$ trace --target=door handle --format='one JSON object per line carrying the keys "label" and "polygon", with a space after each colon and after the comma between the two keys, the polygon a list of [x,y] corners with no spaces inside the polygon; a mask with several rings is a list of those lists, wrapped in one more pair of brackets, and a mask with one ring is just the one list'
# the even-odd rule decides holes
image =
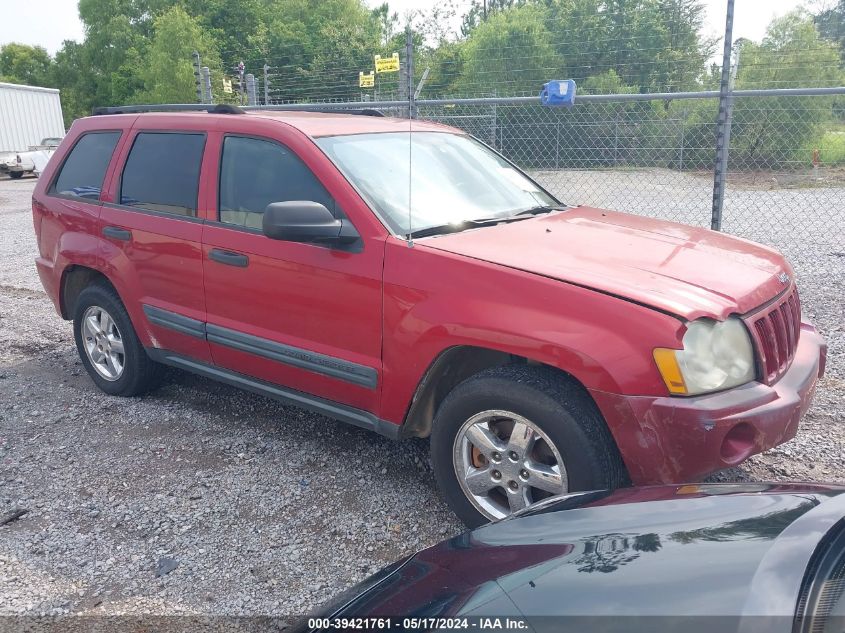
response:
{"label": "door handle", "polygon": [[210,251],[209,256],[212,260],[222,264],[240,267],[247,267],[249,262],[249,256],[215,248]]}
{"label": "door handle", "polygon": [[107,237],[123,241],[129,241],[131,238],[131,232],[128,230],[112,226],[105,226],[102,231],[103,235]]}

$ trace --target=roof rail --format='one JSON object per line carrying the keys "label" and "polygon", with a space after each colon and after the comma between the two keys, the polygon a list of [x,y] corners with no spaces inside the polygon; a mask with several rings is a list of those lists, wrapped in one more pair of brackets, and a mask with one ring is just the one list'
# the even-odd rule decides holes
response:
{"label": "roof rail", "polygon": [[152,104],[150,105],[131,105],[119,106],[99,107],[93,108],[92,115],[125,114],[134,114],[152,112],[206,112],[216,114],[245,114],[244,110],[236,106],[228,104]]}
{"label": "roof rail", "polygon": [[385,116],[381,111],[369,108],[357,109],[342,109],[342,103],[340,107],[312,106],[305,104],[301,106],[294,105],[276,106],[248,106],[240,107],[229,104],[150,104],[146,105],[133,105],[98,107],[93,109],[92,115],[127,114],[134,114],[154,112],[206,112],[216,114],[244,114],[248,111],[299,111],[323,113],[333,113],[366,116],[381,117]]}
{"label": "roof rail", "polygon": [[342,109],[342,103],[338,103],[339,107],[316,106],[289,104],[276,106],[272,105],[245,106],[243,109],[247,111],[271,111],[294,112],[304,112],[327,113],[380,117],[386,116],[381,111],[369,108],[357,109]]}

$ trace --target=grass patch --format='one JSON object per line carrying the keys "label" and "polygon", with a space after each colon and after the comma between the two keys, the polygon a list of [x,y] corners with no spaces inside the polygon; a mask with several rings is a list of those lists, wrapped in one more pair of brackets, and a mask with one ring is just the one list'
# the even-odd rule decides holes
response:
{"label": "grass patch", "polygon": [[813,149],[818,149],[820,153],[821,166],[845,165],[845,125],[839,125],[823,132],[807,149],[811,157]]}

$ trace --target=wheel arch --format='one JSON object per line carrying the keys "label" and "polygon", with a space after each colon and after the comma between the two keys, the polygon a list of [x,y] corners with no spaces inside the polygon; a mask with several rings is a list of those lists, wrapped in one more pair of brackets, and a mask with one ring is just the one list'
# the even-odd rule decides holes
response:
{"label": "wheel arch", "polygon": [[580,380],[572,374],[555,366],[522,356],[494,349],[472,345],[456,345],[443,350],[434,360],[426,370],[415,391],[400,430],[400,437],[428,437],[431,433],[434,418],[440,405],[449,393],[459,384],[470,377],[487,369],[513,364],[528,365],[546,369],[560,378],[575,385],[592,399],[589,392]]}
{"label": "wheel arch", "polygon": [[110,287],[120,296],[115,286],[103,272],[90,267],[77,264],[70,264],[63,270],[60,285],[59,301],[60,313],[63,319],[68,320],[72,319],[78,297],[85,288],[93,283],[105,283]]}

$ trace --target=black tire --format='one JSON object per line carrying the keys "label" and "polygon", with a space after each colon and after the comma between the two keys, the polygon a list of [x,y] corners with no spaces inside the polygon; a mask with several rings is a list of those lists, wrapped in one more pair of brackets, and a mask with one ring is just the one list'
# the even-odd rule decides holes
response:
{"label": "black tire", "polygon": [[[79,356],[89,375],[98,387],[107,394],[126,397],[144,394],[156,386],[160,379],[163,367],[150,359],[139,340],[124,306],[117,293],[110,285],[103,283],[96,283],[85,288],[79,295],[74,309],[73,324],[74,336]],[[121,335],[124,349],[124,365],[121,375],[115,380],[108,380],[102,377],[94,367],[85,350],[83,340],[82,323],[85,312],[94,305],[105,310],[111,316]]]}
{"label": "black tire", "polygon": [[9,174],[10,178],[14,179],[18,179],[22,178],[23,174],[23,172],[9,172]]}
{"label": "black tire", "polygon": [[431,455],[436,479],[446,501],[459,518],[472,529],[490,521],[469,500],[459,484],[453,459],[453,446],[462,425],[474,415],[487,410],[504,410],[523,416],[540,428],[557,448],[567,472],[569,492],[618,488],[628,483],[628,476],[617,447],[603,418],[592,399],[581,386],[555,371],[535,366],[511,365],[482,371],[453,388],[439,408],[434,419],[431,437]]}

